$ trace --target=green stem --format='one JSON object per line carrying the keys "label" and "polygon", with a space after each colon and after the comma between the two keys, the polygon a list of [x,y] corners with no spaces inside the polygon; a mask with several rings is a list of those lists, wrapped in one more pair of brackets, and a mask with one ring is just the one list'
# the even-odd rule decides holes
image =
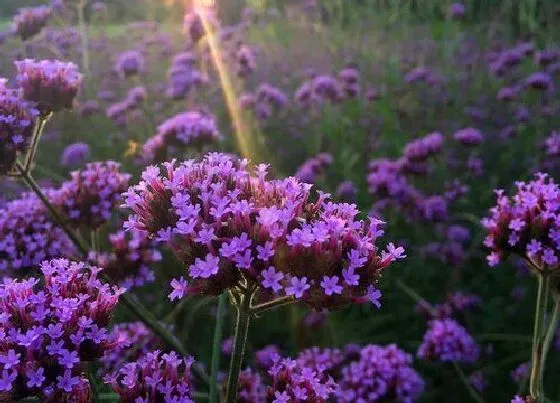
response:
{"label": "green stem", "polygon": [[218,305],[216,315],[216,319],[213,342],[213,346],[211,362],[211,372],[209,398],[210,403],[218,403],[218,390],[217,377],[220,365],[221,345],[224,318],[227,299],[227,295],[224,291],[220,296],[218,300]]}
{"label": "green stem", "polygon": [[395,282],[396,286],[399,288],[412,299],[428,308],[430,312],[435,317],[435,313],[433,308],[431,304],[428,302],[414,290],[405,284],[402,280],[398,279]]}
{"label": "green stem", "polygon": [[66,234],[79,251],[81,255],[87,256],[88,252],[88,248],[84,244],[77,236],[68,225],[67,222],[54,206],[49,201],[33,178],[30,172],[28,172],[22,164],[18,161],[15,166],[18,173],[27,185],[40,200],[50,213],[54,220]]}
{"label": "green stem", "polygon": [[41,138],[45,127],[47,123],[50,119],[53,113],[50,113],[44,117],[39,117],[35,124],[30,146],[25,159],[25,163],[24,167],[26,172],[30,172],[32,164],[33,164],[40,139]]}
{"label": "green stem", "polygon": [[541,381],[541,389],[544,394],[544,375],[546,368],[546,361],[548,354],[550,348],[554,339],[559,319],[560,319],[560,300],[556,299],[555,304],[553,312],[546,335],[544,339],[543,346],[542,368]]}
{"label": "green stem", "polygon": [[292,296],[286,296],[268,302],[256,305],[251,307],[251,315],[259,315],[267,311],[292,304],[296,301]]}
{"label": "green stem", "polygon": [[455,371],[456,371],[467,390],[473,399],[475,401],[479,403],[484,403],[484,400],[479,394],[472,386],[462,370],[459,365],[455,362],[453,362],[453,364]]}
{"label": "green stem", "polygon": [[[183,355],[188,355],[180,342],[166,329],[161,324],[149,310],[145,307],[130,293],[126,293],[122,295],[121,300],[125,306],[131,310],[136,316],[150,328],[171,348]],[[67,224],[61,215],[43,193],[29,172],[27,172],[20,162],[16,162],[16,168],[19,174],[28,186],[37,196],[51,214],[53,219],[64,231],[83,257],[87,257],[88,253],[88,247],[81,241]],[[208,377],[200,367],[193,366],[193,371],[196,377],[206,385],[209,383]],[[104,280],[111,284],[115,283],[108,277],[103,275]]]}
{"label": "green stem", "polygon": [[244,353],[249,327],[251,314],[250,309],[253,296],[253,292],[246,292],[241,298],[240,304],[237,307],[237,316],[233,348],[228,379],[226,403],[235,403],[237,400],[237,388],[239,376],[243,359]]}
{"label": "green stem", "polygon": [[80,32],[81,40],[82,62],[82,68],[85,73],[89,76],[90,65],[89,62],[89,40],[88,35],[87,28],[84,15],[84,11],[87,1],[88,0],[80,0],[77,5],[78,11],[79,28]]}
{"label": "green stem", "polygon": [[542,394],[541,387],[541,380],[543,369],[543,347],[544,341],[542,336],[544,325],[544,320],[546,312],[547,302],[546,298],[548,285],[548,275],[540,274],[537,276],[538,280],[538,287],[535,313],[535,317],[533,338],[532,355],[530,379],[529,391],[532,398],[539,402]]}

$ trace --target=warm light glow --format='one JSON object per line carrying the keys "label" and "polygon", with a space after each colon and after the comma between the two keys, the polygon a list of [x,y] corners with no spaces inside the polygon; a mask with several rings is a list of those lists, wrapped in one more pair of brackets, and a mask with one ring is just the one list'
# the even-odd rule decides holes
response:
{"label": "warm light glow", "polygon": [[216,68],[229,114],[234,127],[234,133],[240,151],[244,157],[254,160],[255,152],[252,148],[251,141],[250,127],[244,120],[239,106],[237,93],[232,83],[230,72],[224,62],[220,48],[212,25],[208,17],[208,9],[215,5],[215,0],[193,0],[193,9],[199,15],[203,25],[205,33],[205,38],[208,44],[212,60]]}

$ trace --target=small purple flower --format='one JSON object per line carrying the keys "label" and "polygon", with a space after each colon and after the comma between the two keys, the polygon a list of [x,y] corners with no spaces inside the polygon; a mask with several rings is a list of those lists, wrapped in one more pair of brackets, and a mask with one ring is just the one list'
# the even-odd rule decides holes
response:
{"label": "small purple flower", "polygon": [[307,277],[303,277],[300,279],[294,276],[290,280],[291,285],[285,288],[287,295],[292,295],[296,298],[302,298],[305,291],[311,287],[307,282]]}
{"label": "small purple flower", "polygon": [[325,293],[325,295],[331,296],[333,294],[341,294],[343,289],[343,287],[338,284],[340,280],[338,276],[331,276],[333,277],[324,276],[320,284],[323,289],[324,289]]}
{"label": "small purple flower", "polygon": [[68,145],[63,151],[60,157],[60,165],[67,167],[74,167],[82,165],[89,157],[90,153],[90,148],[88,144],[79,142]]}
{"label": "small purple flower", "polygon": [[282,289],[282,285],[279,283],[284,277],[283,273],[276,272],[274,267],[270,266],[269,268],[262,271],[263,278],[262,283],[263,287],[268,288],[272,288],[273,292],[277,292]]}

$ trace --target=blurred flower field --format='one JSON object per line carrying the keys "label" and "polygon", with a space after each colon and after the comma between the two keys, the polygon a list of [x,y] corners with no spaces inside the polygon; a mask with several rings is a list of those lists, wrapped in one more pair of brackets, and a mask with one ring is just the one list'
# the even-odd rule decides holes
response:
{"label": "blurred flower field", "polygon": [[390,2],[193,0],[175,1],[142,0],[135,5],[120,1],[57,0],[16,6],[7,0],[0,10],[0,106],[0,400],[4,402],[291,402],[560,402],[556,372],[560,367],[560,137],[560,54],[557,4],[541,0],[470,2],[433,1],[423,7]]}

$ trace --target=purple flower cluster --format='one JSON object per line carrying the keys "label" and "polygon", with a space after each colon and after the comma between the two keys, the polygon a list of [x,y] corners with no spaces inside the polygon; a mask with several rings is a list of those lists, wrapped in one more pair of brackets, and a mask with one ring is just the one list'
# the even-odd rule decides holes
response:
{"label": "purple flower cluster", "polygon": [[307,183],[314,183],[321,177],[325,174],[326,169],[332,165],[333,159],[332,155],[328,153],[320,153],[315,156],[307,160],[299,167],[294,176],[301,181]]}
{"label": "purple flower cluster", "polygon": [[206,78],[202,75],[200,71],[195,68],[196,58],[191,52],[182,52],[177,54],[173,57],[171,66],[168,72],[168,83],[166,93],[168,98],[175,100],[180,100],[184,99],[192,88],[200,85],[206,82]]}
{"label": "purple flower cluster", "polygon": [[14,31],[24,41],[38,34],[47,24],[52,12],[51,7],[47,6],[39,6],[37,7],[30,7],[20,8],[13,21]]}
{"label": "purple flower cluster", "polygon": [[256,64],[255,57],[254,53],[251,48],[245,45],[241,45],[237,50],[236,55],[237,68],[237,72],[238,76],[242,77],[246,77],[256,69]]}
{"label": "purple flower cluster", "polygon": [[41,266],[44,282],[34,277],[19,281],[7,279],[0,286],[0,332],[2,339],[0,346],[0,391],[8,395],[8,402],[31,396],[39,397],[42,401],[55,402],[68,401],[89,402],[91,391],[83,366],[84,362],[97,360],[106,352],[113,348],[116,342],[108,337],[106,329],[115,306],[124,289],[112,288],[98,280],[100,269],[93,267],[87,269],[84,263],[71,262],[62,258],[44,262]]}
{"label": "purple flower cluster", "polygon": [[109,338],[116,341],[117,344],[115,348],[106,352],[100,360],[103,367],[103,373],[112,373],[119,370],[127,363],[137,361],[151,351],[160,348],[162,344],[161,340],[148,328],[141,322],[134,322],[130,323],[122,323],[113,327],[110,333]]}
{"label": "purple flower cluster", "polygon": [[520,385],[524,380],[528,379],[531,368],[531,363],[529,362],[525,362],[521,364],[518,367],[511,371],[511,378],[516,384]]}
{"label": "purple flower cluster", "polygon": [[74,167],[82,165],[89,157],[90,153],[90,146],[86,143],[81,142],[77,142],[66,146],[62,153],[60,157],[60,164],[65,167]]}
{"label": "purple flower cluster", "polygon": [[295,91],[294,96],[296,102],[298,106],[306,108],[316,104],[321,104],[326,102],[337,103],[341,102],[345,96],[345,91],[343,85],[334,77],[327,75],[322,75],[314,78],[301,84],[301,86]]}
{"label": "purple flower cluster", "polygon": [[280,349],[275,345],[268,345],[263,348],[255,352],[255,362],[258,367],[263,370],[267,371],[273,366],[274,362],[274,358],[276,355],[280,355]]}
{"label": "purple flower cluster", "polygon": [[516,67],[521,64],[523,60],[534,52],[534,48],[533,43],[525,42],[517,45],[512,48],[506,49],[494,55],[491,55],[489,67],[490,71],[495,75],[499,77],[503,76],[512,71]]}
{"label": "purple flower cluster", "polygon": [[466,9],[465,5],[459,2],[458,2],[451,4],[448,9],[448,13],[451,18],[459,20],[464,18],[466,14]]}
{"label": "purple flower cluster", "polygon": [[254,111],[259,119],[265,120],[271,117],[274,112],[278,112],[286,107],[289,101],[287,96],[282,90],[267,83],[263,83],[258,88],[255,94],[247,92],[242,94],[239,98],[239,103],[241,108]]}
{"label": "purple flower cluster", "polygon": [[285,403],[309,401],[319,403],[328,402],[334,395],[336,388],[336,384],[333,379],[322,372],[304,366],[296,360],[287,358],[281,359],[279,355],[274,358],[274,364],[269,371],[271,379],[271,384],[266,391],[266,403]]}
{"label": "purple flower cluster", "polygon": [[0,271],[30,270],[46,259],[50,259],[62,256],[72,256],[75,251],[75,248],[62,229],[56,226],[52,221],[49,213],[41,202],[34,194],[24,194],[20,198],[7,203],[0,209]]}
{"label": "purple flower cluster", "polygon": [[427,331],[424,336],[423,341],[417,352],[418,357],[425,360],[432,360],[446,362],[466,362],[470,363],[478,360],[480,352],[480,348],[472,337],[465,328],[455,321],[451,319],[442,319],[429,322]]}
{"label": "purple flower cluster", "polygon": [[192,399],[193,389],[190,369],[195,360],[191,357],[180,357],[174,352],[166,353],[156,350],[142,355],[137,361],[128,363],[115,372],[109,374],[104,377],[104,381],[117,393],[124,403],[180,402],[185,403],[195,403]]}
{"label": "purple flower cluster", "polygon": [[551,157],[556,157],[560,156],[560,130],[553,130],[550,135],[545,141],[545,146],[546,154]]}
{"label": "purple flower cluster", "polygon": [[142,174],[143,180],[127,192],[125,206],[133,211],[125,227],[146,231],[159,242],[168,243],[188,268],[188,281],[184,278],[173,280],[171,298],[181,298],[190,293],[218,294],[238,283],[242,277],[251,284],[260,286],[277,294],[291,295],[316,307],[333,307],[351,302],[360,303],[369,301],[379,306],[380,293],[375,286],[384,269],[396,260],[405,257],[403,248],[389,243],[386,250],[381,250],[374,244],[382,233],[380,220],[356,221],[357,209],[355,205],[328,202],[328,195],[319,191],[317,200],[311,201],[311,185],[304,184],[293,178],[278,180],[267,180],[267,166],[263,164],[249,168],[247,160],[239,160],[229,155],[212,153],[205,156],[202,161],[188,160],[178,165],[174,162],[164,164],[164,174],[160,167],[150,166]]}
{"label": "purple flower cluster", "polygon": [[154,281],[155,277],[152,267],[155,263],[160,261],[162,257],[160,252],[154,246],[154,242],[148,238],[144,232],[134,231],[128,232],[128,236],[123,230],[109,235],[109,239],[111,246],[111,253],[100,253],[92,252],[89,257],[96,265],[104,268],[109,277],[113,280],[118,282],[120,286],[129,289],[136,287],[140,287],[146,284]]}
{"label": "purple flower cluster", "polygon": [[560,211],[560,190],[557,184],[545,174],[538,173],[535,180],[527,183],[523,182],[516,182],[517,191],[512,197],[508,197],[502,190],[497,190],[497,205],[490,210],[490,216],[481,220],[488,233],[483,243],[491,252],[487,259],[490,266],[494,266],[512,253],[528,259],[532,264],[532,268],[541,271],[555,270],[558,266],[560,239],[560,223],[557,218]]}
{"label": "purple flower cluster", "polygon": [[355,184],[351,181],[342,181],[337,187],[335,192],[337,199],[342,202],[349,203],[355,203],[358,195],[358,190]]}
{"label": "purple flower cluster", "polygon": [[140,52],[133,50],[121,53],[118,57],[115,67],[115,71],[123,78],[127,78],[135,75],[141,73],[144,69],[144,63],[145,65],[144,56]]}
{"label": "purple flower cluster", "polygon": [[349,98],[353,98],[357,97],[360,93],[360,73],[356,68],[348,67],[338,72],[338,78],[342,85],[345,95]]}
{"label": "purple flower cluster", "polygon": [[32,108],[18,96],[17,92],[8,89],[4,87],[5,80],[0,80],[0,176],[9,172],[12,168],[16,160],[17,154],[25,152],[27,149],[33,133],[35,120],[39,113],[36,109]]}
{"label": "purple flower cluster", "polygon": [[411,367],[413,359],[411,355],[399,349],[394,343],[388,346],[368,345],[360,349],[360,356],[358,360],[351,363],[342,369],[341,377],[338,382],[339,386],[336,395],[339,402],[379,402],[384,401],[411,402],[417,399],[422,394],[424,387],[424,382],[417,372]]}
{"label": "purple flower cluster", "polygon": [[121,195],[127,187],[131,175],[120,172],[120,164],[112,161],[88,163],[84,169],[72,172],[70,180],[63,183],[60,189],[53,193],[52,202],[68,216],[74,226],[84,226],[90,229],[96,229],[109,220],[114,209],[121,201]]}
{"label": "purple flower cluster", "polygon": [[470,128],[466,128],[456,131],[453,135],[454,139],[464,146],[474,146],[478,145],[482,142],[483,138],[482,133],[477,129],[468,127]]}
{"label": "purple flower cluster", "polygon": [[312,348],[307,349],[300,352],[297,357],[297,361],[304,367],[310,368],[321,373],[324,372],[332,376],[336,379],[341,366],[352,358],[359,358],[354,356],[353,351],[329,348],[312,347]]}
{"label": "purple flower cluster", "polygon": [[260,374],[249,368],[240,371],[237,389],[237,403],[260,403],[266,401],[266,389]]}
{"label": "purple flower cluster", "polygon": [[143,151],[145,158],[151,161],[158,162],[164,161],[167,157],[171,148],[184,149],[188,147],[200,147],[220,141],[223,138],[219,131],[216,121],[212,115],[198,111],[188,111],[174,116],[164,122],[158,127],[156,135],[147,140],[143,147]]}
{"label": "purple flower cluster", "polygon": [[438,319],[450,319],[454,317],[459,317],[464,313],[479,308],[482,304],[482,300],[480,296],[473,294],[465,293],[461,291],[457,291],[447,296],[447,297],[442,304],[433,306],[420,303],[417,307],[417,309],[427,320]]}
{"label": "purple flower cluster", "polygon": [[412,175],[416,176],[428,174],[429,170],[428,159],[440,153],[442,145],[443,137],[438,133],[431,133],[406,145],[404,149],[404,155],[396,160],[380,159],[372,160],[369,165],[369,173],[367,178],[369,190],[380,199],[374,204],[374,211],[390,206],[406,211],[412,218],[435,222],[444,221],[447,217],[448,204],[455,200],[446,194],[440,195],[424,195],[411,184],[407,177]]}
{"label": "purple flower cluster", "polygon": [[23,91],[23,98],[29,101],[36,103],[41,114],[45,115],[51,112],[57,112],[63,109],[71,109],[75,98],[78,92],[82,80],[82,76],[79,72],[77,66],[73,63],[67,63],[56,60],[45,60],[37,61],[30,59],[15,62],[18,74],[17,79],[19,85]]}

